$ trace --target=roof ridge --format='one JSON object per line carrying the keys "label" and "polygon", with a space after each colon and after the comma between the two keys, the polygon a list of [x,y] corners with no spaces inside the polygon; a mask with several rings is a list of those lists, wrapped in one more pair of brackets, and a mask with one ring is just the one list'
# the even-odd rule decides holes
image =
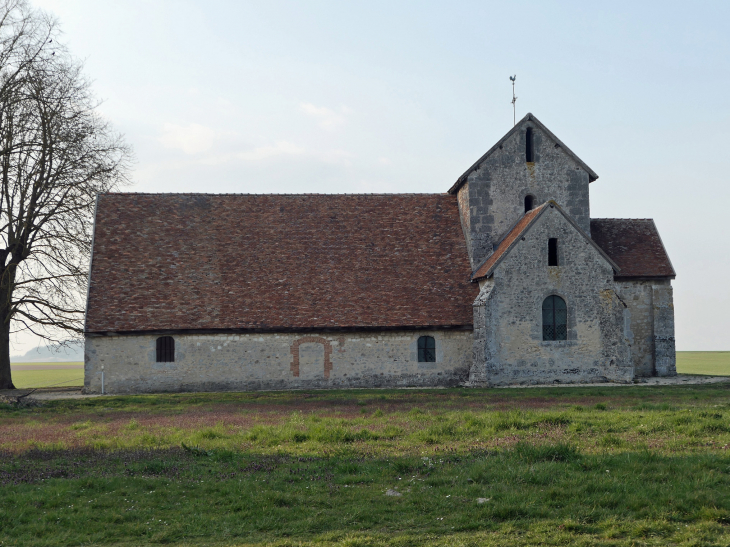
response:
{"label": "roof ridge", "polygon": [[292,197],[315,196],[376,196],[380,197],[403,196],[449,196],[448,192],[431,193],[421,192],[405,193],[407,192],[393,193],[300,193],[296,194],[278,193],[233,193],[177,192],[103,192],[99,195],[118,195],[171,196],[279,196]]}
{"label": "roof ridge", "polygon": [[607,217],[591,217],[590,219],[591,221],[596,220],[639,220],[652,221],[655,219],[651,218],[629,218]]}
{"label": "roof ridge", "polygon": [[533,216],[537,214],[533,212],[546,207],[554,200],[548,200],[548,201],[535,207],[526,213],[515,222],[512,225],[506,232],[504,236],[496,243],[498,248],[502,243],[524,218],[528,215],[532,214]]}
{"label": "roof ridge", "polygon": [[[471,277],[472,281],[485,277],[510,251],[516,244],[521,235],[540,217],[547,205],[556,203],[550,200],[527,212],[521,217],[517,221],[506,233],[504,237],[498,242],[497,247],[481,264],[474,269]],[[478,274],[491,260],[492,263],[486,270],[485,274]],[[518,227],[523,223],[525,224],[520,228]]]}

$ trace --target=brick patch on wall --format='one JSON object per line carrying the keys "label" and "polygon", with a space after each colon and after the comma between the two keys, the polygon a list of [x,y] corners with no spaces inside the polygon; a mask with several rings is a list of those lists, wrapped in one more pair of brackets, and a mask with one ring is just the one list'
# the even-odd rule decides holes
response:
{"label": "brick patch on wall", "polygon": [[296,340],[292,343],[291,348],[292,357],[291,370],[294,377],[299,377],[300,372],[299,367],[299,345],[306,343],[321,343],[324,347],[324,378],[329,380],[330,372],[332,369],[331,355],[332,351],[332,347],[329,341],[324,338],[308,336]]}

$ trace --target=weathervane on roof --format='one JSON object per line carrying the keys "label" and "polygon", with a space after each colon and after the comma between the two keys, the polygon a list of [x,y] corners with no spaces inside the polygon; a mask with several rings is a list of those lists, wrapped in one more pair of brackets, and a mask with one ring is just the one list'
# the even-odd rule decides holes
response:
{"label": "weathervane on roof", "polygon": [[515,95],[515,87],[516,73],[514,76],[510,76],[510,78],[509,78],[512,83],[513,93],[513,97],[511,102],[513,106],[513,125],[516,125],[516,102],[517,98]]}

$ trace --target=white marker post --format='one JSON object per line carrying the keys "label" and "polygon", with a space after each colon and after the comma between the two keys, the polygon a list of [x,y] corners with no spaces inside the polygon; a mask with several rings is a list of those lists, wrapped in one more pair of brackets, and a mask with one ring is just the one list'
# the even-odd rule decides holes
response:
{"label": "white marker post", "polygon": [[104,367],[102,364],[101,369],[101,394],[105,394],[104,383]]}

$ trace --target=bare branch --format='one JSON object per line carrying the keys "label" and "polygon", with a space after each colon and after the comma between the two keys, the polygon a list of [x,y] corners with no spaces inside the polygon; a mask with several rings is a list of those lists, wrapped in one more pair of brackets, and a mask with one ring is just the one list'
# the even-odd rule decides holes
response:
{"label": "bare branch", "polygon": [[83,315],[88,263],[91,249],[93,207],[98,193],[111,191],[126,184],[132,153],[123,140],[96,111],[98,104],[92,95],[89,81],[83,76],[82,67],[60,41],[57,21],[44,13],[32,9],[26,0],[0,0],[0,389],[12,386],[9,365],[9,338],[11,332],[30,331],[47,340],[56,342],[69,335],[78,336],[83,332]]}

